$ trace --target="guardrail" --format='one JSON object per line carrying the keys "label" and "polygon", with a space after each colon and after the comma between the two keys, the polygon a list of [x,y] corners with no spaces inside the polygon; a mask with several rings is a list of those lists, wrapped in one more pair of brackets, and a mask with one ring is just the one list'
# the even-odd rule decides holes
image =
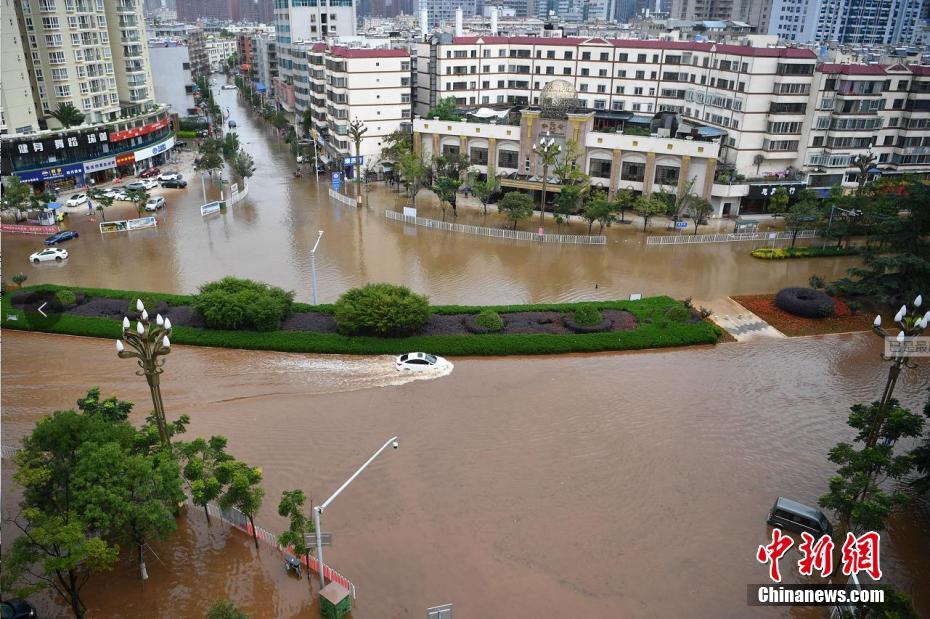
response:
{"label": "guardrail", "polygon": [[419,217],[408,216],[392,211],[385,211],[385,218],[429,228],[495,238],[552,243],[583,245],[606,245],[606,236],[547,234],[541,234],[523,231],[518,231],[445,222]]}
{"label": "guardrail", "polygon": [[347,206],[357,207],[357,199],[353,196],[347,196],[331,188],[330,187],[329,192],[330,198],[338,202]]}
{"label": "guardrail", "polygon": [[[647,236],[647,245],[675,245],[682,244],[757,241],[766,241],[789,240],[795,236],[790,232],[758,232],[754,233],[733,233],[696,235],[692,234]],[[816,230],[804,230],[797,235],[797,239],[815,238],[819,235]]]}
{"label": "guardrail", "polygon": [[8,224],[0,224],[0,231],[4,232],[29,234],[46,235],[57,233],[60,228],[56,225],[30,225]]}

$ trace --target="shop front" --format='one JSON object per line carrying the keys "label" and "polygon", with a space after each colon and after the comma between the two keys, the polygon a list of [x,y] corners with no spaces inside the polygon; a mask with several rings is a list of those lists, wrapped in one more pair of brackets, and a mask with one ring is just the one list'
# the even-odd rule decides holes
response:
{"label": "shop front", "polygon": [[84,169],[83,164],[71,164],[57,167],[53,167],[17,174],[23,182],[31,183],[35,192],[39,193],[46,192],[54,194],[65,192],[84,185]]}
{"label": "shop front", "polygon": [[116,156],[115,160],[118,177],[131,176],[135,174],[135,152],[128,152]]}
{"label": "shop front", "polygon": [[116,157],[108,157],[102,159],[86,162],[84,164],[84,172],[85,182],[90,186],[110,181],[115,175],[115,170],[117,166]]}
{"label": "shop front", "polygon": [[165,164],[168,160],[171,150],[175,144],[175,138],[172,136],[166,140],[158,144],[138,150],[134,152],[135,160],[135,168],[136,174],[147,169]]}

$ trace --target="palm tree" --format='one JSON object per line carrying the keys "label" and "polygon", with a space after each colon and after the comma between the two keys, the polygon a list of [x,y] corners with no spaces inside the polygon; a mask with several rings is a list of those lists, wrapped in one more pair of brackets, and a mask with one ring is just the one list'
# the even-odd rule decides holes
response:
{"label": "palm tree", "polygon": [[533,152],[539,156],[543,165],[542,184],[539,227],[542,229],[544,225],[544,219],[546,199],[547,178],[550,166],[556,165],[558,155],[561,151],[561,146],[555,143],[554,138],[543,138],[540,142],[533,147]]}
{"label": "palm tree", "polygon": [[857,177],[858,187],[857,192],[861,193],[867,179],[868,172],[872,167],[876,159],[875,155],[870,152],[858,155],[853,161],[853,165],[859,169],[859,174]]}
{"label": "palm tree", "polygon": [[760,154],[756,154],[753,159],[753,163],[756,167],[756,175],[758,178],[761,164],[765,161],[764,157]]}
{"label": "palm tree", "polygon": [[57,120],[66,128],[79,125],[83,123],[85,116],[82,112],[75,107],[71,102],[59,104],[56,110],[52,111],[50,115]]}
{"label": "palm tree", "polygon": [[356,158],[354,168],[355,175],[357,183],[360,179],[361,164],[360,161],[360,147],[363,135],[367,132],[368,128],[364,126],[362,122],[355,118],[349,125],[348,134],[355,144],[355,148]]}

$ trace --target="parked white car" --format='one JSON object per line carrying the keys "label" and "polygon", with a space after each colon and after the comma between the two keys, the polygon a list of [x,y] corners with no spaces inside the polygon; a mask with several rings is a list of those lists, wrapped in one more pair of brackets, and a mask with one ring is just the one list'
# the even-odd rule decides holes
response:
{"label": "parked white car", "polygon": [[412,352],[398,356],[395,362],[395,369],[399,371],[419,371],[446,367],[451,363],[444,358],[427,353],[419,352]]}
{"label": "parked white car", "polygon": [[220,88],[223,90],[231,90],[236,89],[236,86],[233,84],[225,84]]}
{"label": "parked white car", "polygon": [[79,193],[71,196],[66,202],[66,206],[70,207],[74,207],[79,206],[86,203],[88,199],[87,195],[83,193]]}
{"label": "parked white car", "polygon": [[153,212],[164,207],[165,205],[165,198],[160,196],[149,198],[144,207],[145,211]]}
{"label": "parked white car", "polygon": [[68,258],[69,255],[66,249],[55,247],[51,247],[31,254],[29,258],[30,262],[37,263],[51,261],[61,261]]}
{"label": "parked white car", "polygon": [[181,180],[183,177],[181,173],[175,172],[166,172],[161,174],[156,178],[159,182],[171,180]]}

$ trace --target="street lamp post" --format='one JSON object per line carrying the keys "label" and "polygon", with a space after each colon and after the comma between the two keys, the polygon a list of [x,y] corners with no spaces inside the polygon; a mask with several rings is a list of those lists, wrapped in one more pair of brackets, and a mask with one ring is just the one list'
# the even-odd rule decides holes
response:
{"label": "street lamp post", "polygon": [[393,445],[394,449],[398,449],[398,437],[394,436],[386,441],[383,446],[379,449],[347,480],[325,501],[321,504],[314,508],[315,530],[316,539],[317,557],[319,564],[320,587],[325,586],[323,551],[320,520],[322,513],[337,496],[353,481],[389,446]]}
{"label": "street lamp post", "polygon": [[540,212],[539,233],[543,234],[546,197],[546,188],[547,184],[549,167],[555,164],[557,155],[561,150],[561,146],[552,138],[543,137],[538,144],[533,147],[533,152],[540,157],[543,167]]}
{"label": "street lamp post", "polygon": [[140,369],[136,371],[137,375],[146,377],[150,389],[154,410],[154,415],[162,446],[168,446],[169,440],[163,403],[160,388],[160,375],[163,371],[164,356],[170,353],[170,344],[171,324],[170,319],[157,315],[154,324],[149,320],[149,316],[141,299],[137,299],[136,307],[141,315],[133,330],[128,318],[124,316],[122,338],[116,340],[116,348],[119,358],[136,358]]}
{"label": "street lamp post", "polygon": [[324,231],[320,230],[316,242],[310,252],[311,260],[312,284],[312,302],[315,306],[317,303],[317,286],[316,263],[316,252],[319,244],[324,233]]}
{"label": "street lamp post", "polygon": [[[866,438],[866,445],[873,448],[879,439],[878,434],[888,409],[898,377],[903,367],[916,367],[908,361],[910,357],[906,346],[908,339],[920,335],[930,323],[930,310],[922,315],[918,312],[923,300],[919,294],[913,302],[914,310],[912,314],[908,314],[908,308],[903,304],[893,319],[900,328],[900,332],[894,337],[895,343],[891,355],[882,354],[883,359],[891,362],[888,376],[879,407],[879,413]],[[891,337],[882,326],[881,315],[876,315],[873,324],[873,332],[887,341]]]}
{"label": "street lamp post", "polygon": [[829,238],[833,220],[834,212],[838,210],[845,214],[850,215],[854,217],[859,217],[862,215],[862,211],[857,209],[853,210],[847,209],[842,208],[832,204],[828,221],[828,227],[826,233],[826,238]]}

